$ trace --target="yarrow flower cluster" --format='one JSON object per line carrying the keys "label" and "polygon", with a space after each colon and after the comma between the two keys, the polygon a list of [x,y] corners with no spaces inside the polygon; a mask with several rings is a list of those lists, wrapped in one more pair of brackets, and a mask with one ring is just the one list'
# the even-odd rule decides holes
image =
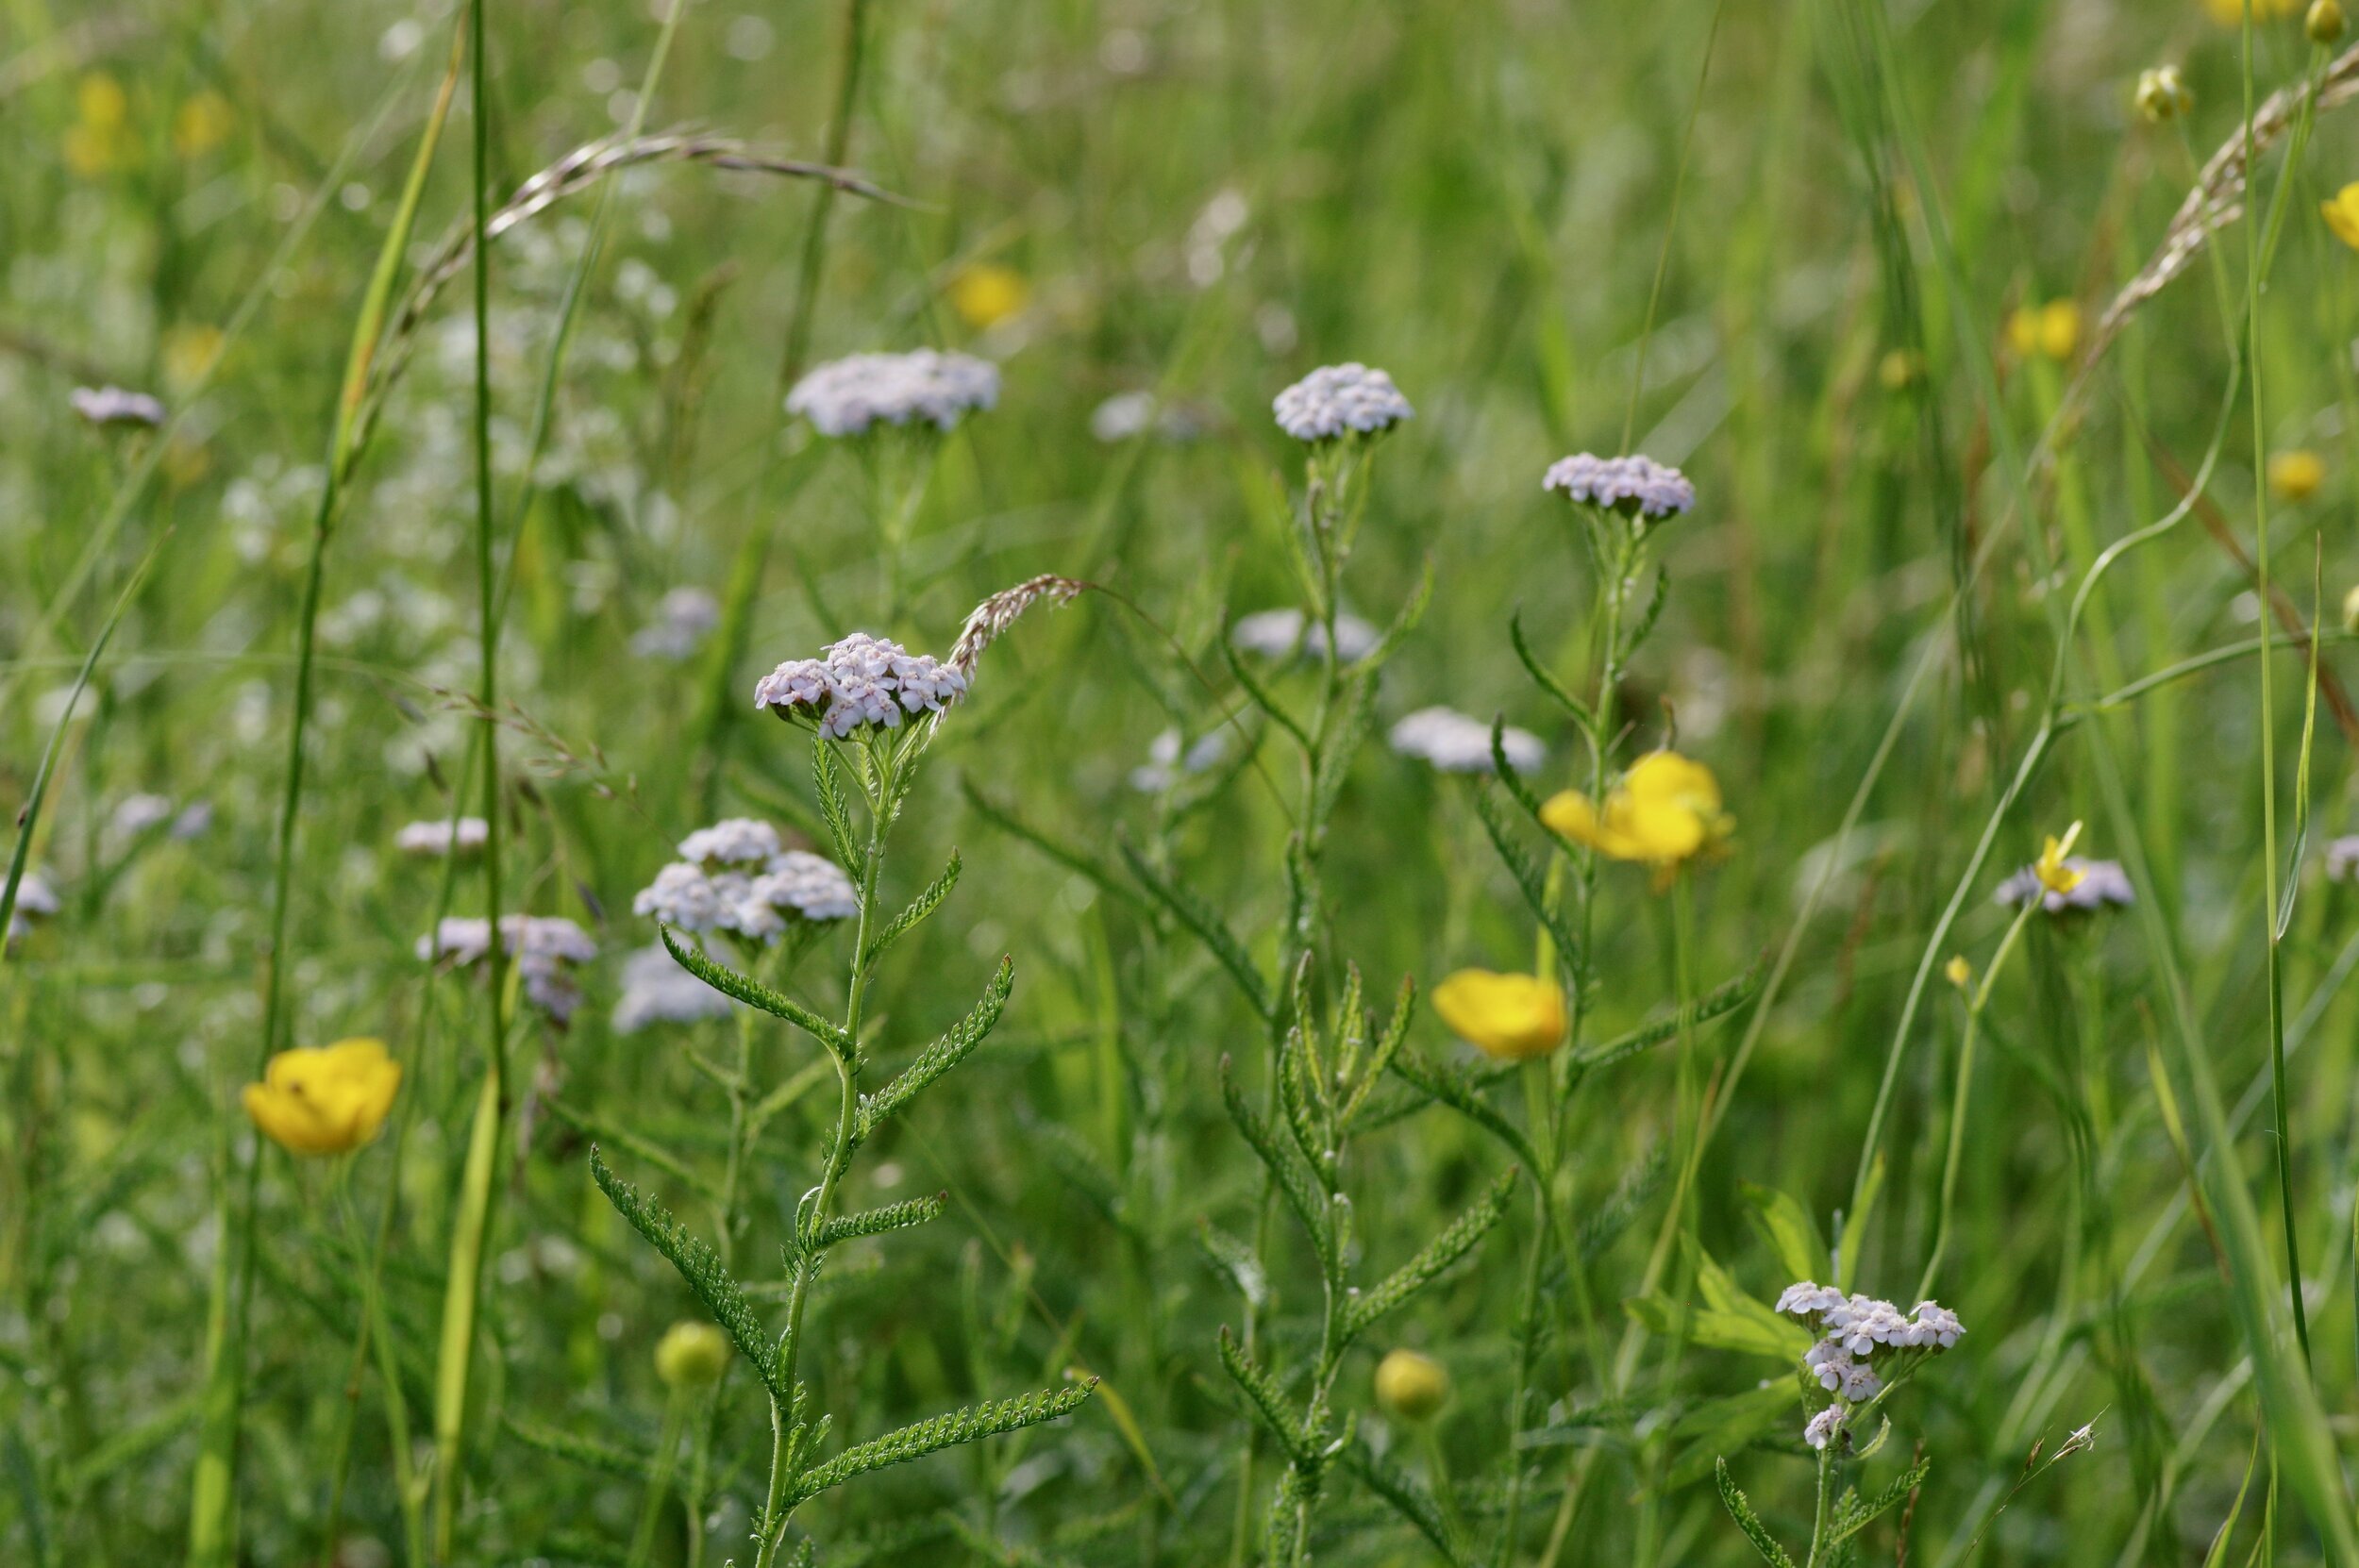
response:
{"label": "yarrow flower cluster", "polygon": [[824,650],[822,658],[787,660],[756,684],[755,706],[771,709],[782,720],[810,722],[825,736],[842,740],[863,728],[897,729],[907,714],[945,709],[967,692],[968,676],[929,655],[912,655],[896,642],[856,632]]}
{"label": "yarrow flower cluster", "polygon": [[2339,882],[2352,880],[2355,872],[2359,872],[2359,835],[2337,838],[2327,842],[2324,853],[2325,873],[2330,880]]}
{"label": "yarrow flower cluster", "polygon": [[[1297,609],[1284,608],[1252,613],[1239,619],[1230,629],[1230,643],[1240,651],[1269,659],[1286,658],[1298,653],[1313,659],[1325,659],[1328,640],[1327,626]],[[1381,639],[1378,628],[1361,617],[1343,611],[1336,616],[1334,638],[1338,658],[1345,663],[1354,662],[1371,653]]]}
{"label": "yarrow flower cluster", "polygon": [[736,817],[689,834],[678,846],[681,859],[664,866],[634,900],[634,912],[694,935],[721,931],[755,942],[769,942],[785,933],[791,921],[823,922],[849,918],[858,912],[858,892],[847,875],[831,861],[805,850],[782,848],[777,829],[763,821]]}
{"label": "yarrow flower cluster", "polygon": [[158,426],[165,423],[166,411],[162,404],[153,396],[110,385],[99,388],[77,388],[69,395],[73,410],[89,424],[104,426],[118,425]]}
{"label": "yarrow flower cluster", "polygon": [[2066,876],[2043,878],[2039,863],[2024,866],[2005,879],[1993,895],[1996,903],[2017,907],[2037,898],[2049,914],[2095,910],[2107,905],[2128,906],[2135,902],[2134,891],[2120,862],[2070,856],[2058,859]]}
{"label": "yarrow flower cluster", "polygon": [[1414,417],[1414,410],[1386,373],[1354,361],[1318,369],[1279,393],[1272,403],[1275,421],[1287,435],[1307,442],[1330,440],[1351,434],[1376,434]]}
{"label": "yarrow flower cluster", "polygon": [[711,593],[699,588],[684,587],[668,591],[658,603],[653,618],[632,636],[631,650],[642,657],[660,658],[676,661],[689,659],[721,621],[721,607]]}
{"label": "yarrow flower cluster", "polygon": [[469,816],[447,820],[412,822],[400,828],[393,839],[396,849],[405,854],[423,857],[438,857],[454,853],[472,854],[481,850],[489,840],[489,824],[484,818]]}
{"label": "yarrow flower cluster", "polygon": [[1801,1370],[1836,1400],[1808,1422],[1803,1436],[1811,1447],[1823,1450],[1838,1441],[1848,1426],[1853,1406],[1873,1400],[1927,1357],[1953,1347],[1966,1331],[1955,1313],[1928,1299],[1904,1315],[1895,1304],[1803,1280],[1787,1287],[1777,1299],[1774,1310],[1809,1321],[1821,1336],[1802,1357]]}
{"label": "yarrow flower cluster", "polygon": [[[1424,760],[1445,773],[1487,773],[1493,771],[1492,726],[1472,716],[1441,705],[1414,711],[1394,725],[1389,733],[1389,743],[1397,754]],[[1534,734],[1510,726],[1502,732],[1501,744],[1510,763],[1519,772],[1534,771],[1546,761],[1546,746]]]}
{"label": "yarrow flower cluster", "polygon": [[928,349],[906,353],[864,353],[822,364],[804,375],[789,392],[785,410],[807,418],[822,435],[837,438],[861,436],[880,423],[903,427],[922,422],[947,432],[967,413],[995,407],[1001,386],[997,366],[971,356]]}
{"label": "yarrow flower cluster", "polygon": [[[510,914],[498,922],[501,949],[512,957],[523,978],[526,997],[560,1025],[567,1023],[582,998],[567,966],[593,961],[597,950],[594,942],[577,923],[566,918]],[[490,922],[481,918],[452,917],[442,920],[434,931],[417,940],[418,958],[445,959],[455,967],[471,967],[490,955],[493,941]]]}
{"label": "yarrow flower cluster", "polygon": [[1696,496],[1692,483],[1676,468],[1661,464],[1642,455],[1603,459],[1585,453],[1564,458],[1548,468],[1543,482],[1545,491],[1561,492],[1571,501],[1657,520],[1685,512],[1695,506]]}
{"label": "yarrow flower cluster", "polygon": [[653,1022],[687,1023],[728,1015],[732,1006],[729,999],[680,966],[661,945],[633,951],[625,961],[622,974],[623,989],[612,1014],[612,1026],[617,1034],[633,1034]]}
{"label": "yarrow flower cluster", "polygon": [[5,935],[5,942],[11,947],[19,941],[33,920],[53,917],[61,909],[61,901],[52,886],[38,873],[27,871],[20,880],[16,906],[9,918]]}
{"label": "yarrow flower cluster", "polygon": [[1211,730],[1191,743],[1184,742],[1181,731],[1175,727],[1163,730],[1150,744],[1148,761],[1131,770],[1128,779],[1134,790],[1146,793],[1160,793],[1174,787],[1183,777],[1201,774],[1217,765],[1228,755],[1230,733],[1225,727]]}

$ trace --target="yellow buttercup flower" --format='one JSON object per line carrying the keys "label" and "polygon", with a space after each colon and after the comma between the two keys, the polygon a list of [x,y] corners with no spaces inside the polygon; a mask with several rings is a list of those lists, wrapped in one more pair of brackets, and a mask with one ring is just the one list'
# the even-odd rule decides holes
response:
{"label": "yellow buttercup flower", "polygon": [[2271,492],[2279,499],[2291,503],[2299,503],[2314,495],[2321,487],[2326,475],[2326,466],[2321,457],[2313,450],[2292,449],[2272,454],[2268,461],[2267,475]]}
{"label": "yellow buttercup flower", "polygon": [[662,1337],[655,1349],[654,1359],[660,1380],[672,1387],[705,1387],[717,1382],[728,1366],[731,1348],[722,1330],[709,1322],[686,1320],[676,1323]]}
{"label": "yellow buttercup flower", "polygon": [[175,151],[183,158],[196,158],[226,142],[235,123],[235,112],[227,99],[217,92],[207,90],[183,102],[174,117],[173,142]]}
{"label": "yellow buttercup flower", "polygon": [[950,284],[948,292],[951,305],[971,327],[983,330],[1022,310],[1029,298],[1029,289],[1023,275],[1010,268],[993,263],[964,268]]}
{"label": "yellow buttercup flower", "polygon": [[1439,1361],[1418,1352],[1403,1348],[1391,1351],[1380,1360],[1375,1375],[1375,1391],[1379,1402],[1389,1413],[1410,1423],[1421,1423],[1437,1414],[1448,1399],[1451,1384],[1447,1371]]}
{"label": "yellow buttercup flower", "polygon": [[2359,250],[2359,183],[2345,184],[2332,199],[2321,204],[2321,212],[2334,234],[2347,245]]}
{"label": "yellow buttercup flower", "polygon": [[1950,984],[1962,990],[1971,982],[1974,973],[1971,962],[1962,955],[1952,956],[1945,967],[1945,976]]}
{"label": "yellow buttercup flower", "polygon": [[1456,1035],[1497,1060],[1520,1061],[1547,1055],[1564,1043],[1566,1030],[1564,997],[1558,985],[1526,975],[1506,975],[1468,968],[1450,975],[1433,990],[1432,1002],[1435,1011]]}
{"label": "yellow buttercup flower", "polygon": [[2082,329],[2082,311],[2072,300],[2055,300],[2040,306],[2025,306],[2012,312],[2007,323],[2007,342],[2016,358],[2025,359],[2041,357],[2061,362],[2069,359],[2078,345]]}
{"label": "yellow buttercup flower", "polygon": [[[2253,20],[2257,23],[2279,20],[2303,11],[2307,0],[2250,0],[2250,8]],[[2205,0],[2205,8],[2214,21],[2223,25],[2240,25],[2244,20],[2246,0]]]}
{"label": "yellow buttercup flower", "polygon": [[69,171],[80,177],[93,177],[132,162],[136,150],[128,122],[128,98],[121,84],[106,73],[93,73],[83,77],[76,87],[77,120],[65,132],[62,158]]}
{"label": "yellow buttercup flower", "polygon": [[1717,848],[1733,831],[1733,819],[1725,812],[1717,782],[1707,767],[1673,752],[1663,749],[1640,758],[1606,797],[1602,809],[1584,793],[1563,792],[1543,805],[1541,820],[1555,831],[1613,859],[1648,863],[1667,870]]}
{"label": "yellow buttercup flower", "polygon": [[325,1047],[302,1047],[279,1053],[269,1061],[263,1083],[245,1086],[243,1096],[244,1109],[259,1129],[297,1156],[341,1154],[361,1146],[376,1137],[392,1107],[403,1073],[378,1039],[348,1039]]}
{"label": "yellow buttercup flower", "polygon": [[2059,895],[2070,894],[2081,884],[2086,873],[2068,864],[2066,859],[2081,831],[2082,824],[2075,821],[2061,839],[2052,835],[2046,837],[2042,853],[2032,868],[2043,890]]}

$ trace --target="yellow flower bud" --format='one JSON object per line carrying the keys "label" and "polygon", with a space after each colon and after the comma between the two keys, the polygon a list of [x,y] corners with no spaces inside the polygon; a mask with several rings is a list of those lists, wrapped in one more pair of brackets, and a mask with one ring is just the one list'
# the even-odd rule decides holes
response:
{"label": "yellow flower bud", "polygon": [[2312,41],[2320,45],[2331,45],[2339,41],[2345,31],[2346,22],[2343,8],[2337,0],[2314,0],[2305,16],[2305,31]]}
{"label": "yellow flower bud", "polygon": [[2192,95],[2177,67],[2167,66],[2142,71],[2133,98],[2140,113],[2150,123],[2165,123],[2186,114],[2193,107]]}
{"label": "yellow flower bud", "polygon": [[304,1047],[279,1053],[269,1061],[263,1083],[245,1086],[243,1095],[243,1108],[259,1129],[295,1155],[343,1154],[367,1143],[377,1135],[391,1109],[402,1076],[401,1067],[390,1059],[381,1040],[349,1039],[326,1047]]}
{"label": "yellow flower bud", "polygon": [[2046,838],[2042,853],[2032,868],[2039,883],[2048,892],[2060,895],[2068,894],[2080,886],[2086,873],[2069,863],[2067,858],[2080,834],[2082,825],[2075,821],[2061,839],[2051,835]]}
{"label": "yellow flower bud", "polygon": [[706,1387],[717,1382],[727,1368],[730,1353],[729,1343],[721,1329],[710,1323],[698,1320],[684,1320],[672,1325],[658,1343],[653,1356],[660,1379],[668,1386],[678,1388]]}
{"label": "yellow flower bud", "polygon": [[1962,990],[1971,982],[1974,973],[1971,962],[1962,955],[1952,956],[1945,967],[1945,976],[1950,984]]}
{"label": "yellow flower bud", "polygon": [[175,151],[183,158],[194,158],[216,148],[226,140],[235,123],[235,112],[229,101],[219,92],[207,90],[181,104],[173,120],[173,141]]}
{"label": "yellow flower bud", "polygon": [[1564,1000],[1560,986],[1532,976],[1469,969],[1453,973],[1434,988],[1431,1000],[1436,1012],[1457,1036],[1497,1060],[1519,1061],[1547,1055],[1561,1046],[1567,1031]]}
{"label": "yellow flower bud", "polygon": [[1450,1396],[1450,1379],[1447,1369],[1435,1359],[1411,1349],[1394,1349],[1380,1361],[1375,1376],[1376,1393],[1380,1405],[1397,1419],[1421,1424],[1439,1412]]}
{"label": "yellow flower bud", "polygon": [[2299,503],[2311,497],[2321,488],[2326,475],[2325,462],[2317,452],[2306,449],[2290,449],[2271,455],[2267,469],[2267,481],[2273,496],[2289,503]]}
{"label": "yellow flower bud", "polygon": [[2025,306],[2012,312],[2007,324],[2007,342],[2017,358],[2025,360],[2041,356],[2059,362],[2069,359],[2078,345],[2083,323],[2079,306],[2071,300],[2057,300],[2039,307]]}

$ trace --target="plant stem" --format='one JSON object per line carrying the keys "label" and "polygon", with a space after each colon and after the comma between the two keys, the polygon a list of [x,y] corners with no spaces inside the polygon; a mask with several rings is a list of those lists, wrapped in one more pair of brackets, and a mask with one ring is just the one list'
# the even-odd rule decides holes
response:
{"label": "plant stem", "polygon": [[2044,906],[2036,892],[2026,901],[2008,928],[1969,1004],[1959,1059],[1934,1227],[1934,1240],[1916,1293],[1918,1301],[1931,1299],[1949,1240],[1955,1191],[1960,1171],[1981,1018],[1997,982],[2033,915]]}
{"label": "plant stem", "polygon": [[[822,181],[816,192],[799,262],[791,317],[779,375],[778,389],[782,394],[799,375],[806,359],[829,219],[836,193],[833,184]],[[857,103],[860,76],[864,56],[865,0],[843,0],[842,39],[834,100],[825,143],[824,160],[831,167],[840,167],[847,153],[851,118]]]}

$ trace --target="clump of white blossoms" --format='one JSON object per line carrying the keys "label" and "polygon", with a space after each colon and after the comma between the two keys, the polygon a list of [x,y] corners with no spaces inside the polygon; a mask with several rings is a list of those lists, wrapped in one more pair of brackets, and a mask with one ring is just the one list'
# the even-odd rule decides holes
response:
{"label": "clump of white blossoms", "polygon": [[1322,367],[1280,392],[1272,403],[1275,421],[1287,435],[1311,443],[1352,435],[1375,435],[1414,417],[1414,410],[1386,372],[1356,362]]}
{"label": "clump of white blossoms", "polygon": [[611,1023],[616,1034],[631,1034],[655,1022],[689,1023],[728,1015],[732,1006],[728,998],[679,966],[661,945],[633,951],[623,964],[623,989],[614,1008]]}
{"label": "clump of white blossoms", "polygon": [[[1397,754],[1424,760],[1437,770],[1449,773],[1487,773],[1494,770],[1491,725],[1443,705],[1414,711],[1394,725],[1388,735],[1391,746]],[[1512,766],[1519,772],[1534,771],[1543,764],[1548,751],[1544,742],[1529,731],[1508,726],[1501,734],[1501,745]]]}
{"label": "clump of white blossoms", "polygon": [[[1238,650],[1269,659],[1281,659],[1299,655],[1324,659],[1329,634],[1325,626],[1297,609],[1286,608],[1256,612],[1240,618],[1230,629],[1230,642]],[[1371,653],[1381,639],[1377,627],[1359,616],[1340,611],[1335,620],[1334,638],[1339,661],[1352,663]]]}
{"label": "clump of white blossoms", "polygon": [[2359,836],[2345,836],[2330,841],[2324,850],[2325,874],[2330,880],[2337,882],[2351,880],[2355,871],[2359,871]]}
{"label": "clump of white blossoms", "polygon": [[658,603],[653,618],[633,635],[630,647],[638,656],[680,661],[691,658],[721,621],[721,607],[711,593],[699,588],[685,587],[669,590]]}
{"label": "clump of white blossoms", "polygon": [[394,836],[394,847],[403,854],[423,857],[438,857],[452,854],[470,855],[482,850],[489,839],[489,823],[481,817],[465,816],[455,819],[412,822],[401,827]]}
{"label": "clump of white blossoms", "polygon": [[[582,996],[568,966],[594,960],[597,950],[594,942],[577,923],[566,918],[510,914],[499,921],[500,947],[514,959],[527,999],[561,1026],[569,1021]],[[481,918],[453,917],[442,919],[434,931],[417,940],[418,958],[443,960],[455,968],[470,967],[489,957],[493,941],[490,922]]]}
{"label": "clump of white blossoms", "polygon": [[1171,789],[1185,777],[1201,774],[1215,766],[1228,756],[1230,734],[1226,727],[1211,730],[1191,743],[1184,743],[1181,732],[1176,727],[1161,731],[1150,745],[1147,762],[1131,770],[1128,779],[1134,790],[1146,793],[1160,793]]}
{"label": "clump of white blossoms", "polygon": [[955,427],[967,413],[994,408],[1000,390],[1000,374],[994,364],[968,355],[927,350],[898,354],[867,352],[822,364],[804,375],[786,396],[786,412],[806,418],[824,437],[860,437],[880,424],[903,427],[926,424],[945,432]]}
{"label": "clump of white blossoms", "polygon": [[835,863],[808,851],[783,848],[778,832],[768,822],[733,817],[689,834],[678,846],[680,859],[662,867],[652,883],[634,897],[633,911],[674,928],[699,935],[719,931],[760,943],[783,936],[793,922],[820,923],[848,918],[858,913],[858,890]]}
{"label": "clump of white blossoms", "polygon": [[1606,459],[1584,453],[1564,458],[1547,469],[1543,482],[1544,491],[1561,492],[1576,503],[1653,521],[1686,512],[1696,504],[1694,485],[1679,470],[1640,455]]}
{"label": "clump of white blossoms", "polygon": [[72,408],[78,416],[93,425],[155,427],[163,425],[167,413],[162,404],[151,395],[109,385],[98,388],[77,388],[69,395]]}
{"label": "clump of white blossoms", "polygon": [[959,669],[927,655],[912,655],[896,642],[856,632],[825,649],[821,658],[786,660],[756,684],[755,704],[786,721],[805,723],[830,739],[847,739],[863,730],[896,729],[910,714],[944,711],[966,692],[969,677]]}
{"label": "clump of white blossoms", "polygon": [[1801,1373],[1833,1397],[1834,1402],[1813,1417],[1804,1429],[1805,1442],[1822,1451],[1842,1440],[1858,1407],[1871,1403],[1914,1372],[1926,1359],[1955,1345],[1966,1331],[1955,1313],[1928,1299],[1904,1315],[1895,1304],[1803,1280],[1786,1288],[1778,1298],[1774,1310],[1806,1320],[1821,1336],[1802,1357]]}
{"label": "clump of white blossoms", "polygon": [[61,901],[52,886],[40,874],[27,870],[20,881],[16,905],[9,917],[5,937],[6,943],[12,948],[29,927],[32,920],[54,917],[61,909]]}

